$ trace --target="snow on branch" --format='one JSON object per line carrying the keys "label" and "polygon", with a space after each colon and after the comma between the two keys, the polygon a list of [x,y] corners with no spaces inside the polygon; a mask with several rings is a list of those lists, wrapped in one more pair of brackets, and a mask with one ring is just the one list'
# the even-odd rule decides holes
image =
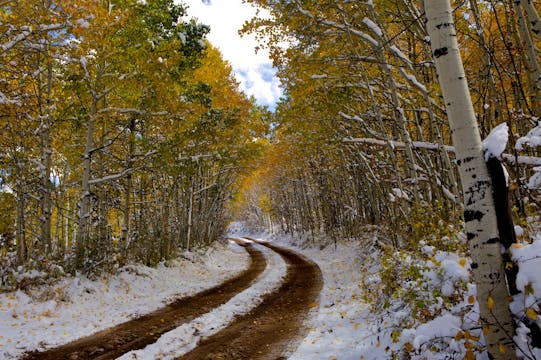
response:
{"label": "snow on branch", "polygon": [[[370,138],[347,138],[342,141],[348,143],[366,143],[368,144],[385,146],[389,145],[393,148],[401,148],[407,145],[402,141],[398,141],[390,140],[388,141]],[[412,144],[413,148],[421,148],[433,150],[443,149],[448,152],[454,152],[455,150],[453,146],[436,144],[427,142],[413,141]]]}
{"label": "snow on branch", "polygon": [[18,101],[8,98],[5,94],[0,91],[0,103],[1,105],[12,104],[16,105],[21,106],[21,103]]}
{"label": "snow on branch", "polygon": [[90,180],[88,183],[92,185],[115,180],[123,177],[131,173],[135,169],[131,168],[128,168],[119,173],[110,175],[100,178]]}
{"label": "snow on branch", "polygon": [[524,147],[527,146],[533,148],[541,146],[541,126],[536,126],[536,127],[532,129],[524,136],[519,138],[516,143],[515,145],[515,149],[519,151],[525,150],[524,149]]}
{"label": "snow on branch", "polygon": [[426,94],[428,92],[425,86],[421,83],[418,80],[415,76],[415,75],[407,73],[406,71],[401,68],[399,69],[401,73],[408,81],[412,83],[412,85],[418,88],[421,92]]}
{"label": "snow on branch", "polygon": [[[389,145],[393,148],[401,148],[405,147],[405,143],[401,141],[396,141],[392,140],[388,141],[370,138],[344,138],[342,142],[349,143],[364,143],[374,145],[385,146]],[[526,165],[541,166],[541,157],[529,156],[517,156],[510,154],[502,153],[500,158],[510,164],[514,164],[516,163]],[[448,152],[455,152],[454,146],[431,143],[428,142],[412,141],[412,148],[435,150],[442,149]]]}
{"label": "snow on branch", "polygon": [[315,20],[320,24],[321,24],[353,34],[371,43],[375,47],[379,46],[379,42],[369,35],[361,31],[352,28],[348,26],[331,21],[318,17],[307,10],[303,9],[297,0],[297,8],[300,13],[311,18]]}
{"label": "snow on branch", "polygon": [[59,24],[50,24],[46,25],[42,24],[35,29],[28,27],[21,28],[21,32],[9,41],[1,45],[2,53],[9,51],[19,43],[26,40],[31,34],[39,32],[57,31],[68,27],[68,24],[64,23]]}
{"label": "snow on branch", "polygon": [[412,63],[409,59],[399,48],[394,45],[393,45],[389,47],[391,51],[395,53],[395,55],[399,57],[402,61],[409,65],[413,64]]}
{"label": "snow on branch", "polygon": [[370,19],[366,17],[364,17],[362,21],[367,27],[371,29],[371,31],[377,35],[378,37],[382,37],[383,35],[383,33],[380,27],[374,22]]}
{"label": "snow on branch", "polygon": [[164,116],[169,114],[170,113],[166,111],[156,112],[149,112],[147,111],[134,108],[127,108],[107,107],[109,108],[105,108],[98,111],[99,113],[116,112],[122,114],[134,114],[141,115],[160,116]]}

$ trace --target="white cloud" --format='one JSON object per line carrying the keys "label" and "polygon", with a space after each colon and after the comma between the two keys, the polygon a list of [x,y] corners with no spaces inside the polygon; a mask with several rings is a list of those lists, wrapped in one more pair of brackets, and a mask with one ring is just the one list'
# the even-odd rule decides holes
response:
{"label": "white cloud", "polygon": [[252,95],[257,99],[258,103],[273,106],[281,95],[278,79],[274,75],[274,70],[267,52],[260,49],[256,55],[255,48],[259,45],[253,36],[245,36],[241,38],[238,32],[245,22],[256,15],[256,9],[249,4],[244,3],[240,0],[182,0],[188,7],[188,17],[197,18],[199,22],[210,25],[211,31],[208,37],[209,41],[221,51],[225,59],[231,63],[237,79],[241,83],[241,87],[247,95]]}

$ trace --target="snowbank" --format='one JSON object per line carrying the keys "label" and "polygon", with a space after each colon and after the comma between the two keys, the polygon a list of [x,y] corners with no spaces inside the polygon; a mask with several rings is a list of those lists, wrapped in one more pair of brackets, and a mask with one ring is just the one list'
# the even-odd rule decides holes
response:
{"label": "snowbank", "polygon": [[203,254],[185,253],[182,258],[151,268],[140,265],[131,265],[120,269],[116,275],[93,281],[81,276],[65,279],[54,286],[42,287],[27,292],[17,291],[0,295],[0,359],[15,359],[24,352],[37,349],[41,350],[63,344],[126,321],[157,309],[179,297],[195,294],[204,289],[212,287],[239,273],[248,266],[249,256],[242,247],[234,244],[217,244]]}
{"label": "snowbank", "polygon": [[235,316],[246,314],[262,302],[263,296],[270,293],[279,287],[286,274],[287,267],[281,256],[265,247],[255,244],[256,248],[262,251],[267,260],[267,267],[252,286],[235,296],[228,302],[210,312],[199,317],[161,336],[156,343],[149,345],[143,349],[129,352],[118,358],[123,360],[136,359],[142,359],[146,360],[157,359],[165,360],[177,358],[193,349],[201,339],[211,336],[227,326]]}

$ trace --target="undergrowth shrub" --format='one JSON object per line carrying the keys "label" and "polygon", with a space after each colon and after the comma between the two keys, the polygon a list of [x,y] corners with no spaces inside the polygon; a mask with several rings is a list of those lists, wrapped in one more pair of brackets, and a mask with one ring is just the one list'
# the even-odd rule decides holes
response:
{"label": "undergrowth shrub", "polygon": [[[478,342],[480,333],[469,329],[452,334],[453,338],[436,337],[420,343],[414,335],[415,329],[447,314],[462,319],[470,312],[475,302],[472,286],[468,286],[470,261],[467,257],[467,242],[457,225],[461,223],[459,212],[448,213],[438,206],[431,206],[427,204],[418,204],[413,206],[409,217],[401,220],[400,228],[402,241],[399,247],[381,243],[374,270],[364,278],[365,290],[365,301],[370,304],[374,313],[380,313],[390,331],[390,337],[397,347],[389,350],[392,357],[401,357],[427,356],[427,353],[446,351],[459,357],[471,357],[479,349]],[[454,343],[454,348],[450,348],[449,343]]]}

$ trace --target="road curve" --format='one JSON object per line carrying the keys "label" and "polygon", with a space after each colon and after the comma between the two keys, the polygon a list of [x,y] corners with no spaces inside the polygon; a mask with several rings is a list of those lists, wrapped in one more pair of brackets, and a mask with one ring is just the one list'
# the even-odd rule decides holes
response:
{"label": "road curve", "polygon": [[[239,359],[262,360],[271,360],[285,359],[284,355],[298,344],[306,334],[307,330],[303,322],[311,308],[316,307],[322,284],[322,277],[320,269],[316,264],[291,250],[286,249],[267,243],[260,243],[281,255],[289,266],[283,283],[279,289],[265,296],[262,303],[248,313],[238,317],[227,327],[215,334],[199,342],[196,348],[179,358],[183,360]],[[246,238],[250,240],[257,240],[250,238]]]}
{"label": "road curve", "polygon": [[43,352],[36,352],[28,353],[22,358],[28,360],[59,360],[92,359],[96,360],[115,359],[127,352],[143,348],[147,345],[155,342],[162,334],[194,319],[229,301],[232,297],[249,287],[252,283],[266,268],[266,261],[263,254],[251,246],[245,246],[251,258],[250,266],[240,274],[222,284],[188,297],[182,298],[154,312],[75,341]]}

